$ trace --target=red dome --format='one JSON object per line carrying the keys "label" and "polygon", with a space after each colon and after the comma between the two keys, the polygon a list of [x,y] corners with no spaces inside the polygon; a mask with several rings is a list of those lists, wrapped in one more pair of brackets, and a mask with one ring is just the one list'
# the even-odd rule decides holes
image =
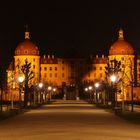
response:
{"label": "red dome", "polygon": [[121,29],[119,32],[119,38],[111,47],[109,51],[109,55],[133,55],[134,54],[134,50],[132,46],[131,46],[129,42],[128,44],[128,42],[124,40],[123,36],[123,32]]}
{"label": "red dome", "polygon": [[39,55],[39,51],[37,46],[30,41],[31,40],[27,39],[23,42],[21,44],[20,42],[15,51],[15,55]]}

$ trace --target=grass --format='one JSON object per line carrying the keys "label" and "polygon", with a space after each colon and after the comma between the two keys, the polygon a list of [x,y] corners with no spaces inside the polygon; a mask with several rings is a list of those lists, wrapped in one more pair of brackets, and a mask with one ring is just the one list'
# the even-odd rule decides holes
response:
{"label": "grass", "polygon": [[[117,116],[131,123],[138,124],[140,124],[140,112],[135,112],[127,111],[123,112],[119,111],[121,112],[116,113]],[[103,104],[98,104],[97,107],[101,108],[107,111],[107,112],[114,113],[115,113],[113,109],[112,110],[111,106],[101,105]]]}
{"label": "grass", "polygon": [[126,120],[132,123],[140,124],[140,112],[134,112],[126,111],[128,112],[123,112],[120,114],[118,116],[124,119],[125,120]]}
{"label": "grass", "polygon": [[23,112],[17,109],[12,109],[14,110],[9,110],[1,112],[0,113],[0,121],[1,121],[8,118],[15,116]]}

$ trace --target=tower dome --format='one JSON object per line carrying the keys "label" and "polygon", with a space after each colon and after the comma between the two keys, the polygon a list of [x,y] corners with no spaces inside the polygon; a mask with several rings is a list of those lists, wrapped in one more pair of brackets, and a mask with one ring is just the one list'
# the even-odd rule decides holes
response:
{"label": "tower dome", "polygon": [[134,54],[134,50],[130,43],[124,40],[123,31],[121,28],[119,31],[119,37],[117,41],[112,45],[109,51],[109,55],[133,55]]}
{"label": "tower dome", "polygon": [[30,41],[29,33],[30,32],[26,30],[25,33],[25,40],[23,42],[19,43],[15,51],[15,55],[39,55],[39,51],[37,46],[33,43]]}

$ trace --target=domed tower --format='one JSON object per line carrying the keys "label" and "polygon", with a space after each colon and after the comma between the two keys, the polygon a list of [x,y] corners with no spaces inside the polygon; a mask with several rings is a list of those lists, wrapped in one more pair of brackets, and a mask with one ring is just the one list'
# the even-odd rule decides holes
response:
{"label": "domed tower", "polygon": [[39,82],[39,77],[40,63],[40,59],[38,47],[33,43],[30,40],[29,32],[26,26],[25,36],[25,40],[23,42],[19,43],[15,51],[15,57],[14,55],[15,65],[15,72],[17,73],[21,72],[20,71],[21,66],[25,64],[25,60],[27,60],[30,64],[31,62],[31,71],[33,71],[35,75],[36,76],[32,79],[31,83],[32,82],[31,84],[33,84],[37,82]]}
{"label": "domed tower", "polygon": [[120,61],[121,61],[121,68],[122,72],[118,75],[123,79],[123,88],[122,90],[126,93],[124,94],[125,98],[124,98],[126,101],[129,97],[130,100],[130,89],[128,92],[128,87],[126,90],[125,86],[126,87],[130,86],[130,82],[134,79],[134,50],[130,43],[124,40],[123,30],[121,28],[119,31],[119,36],[117,41],[115,42],[114,42],[109,51],[109,60],[117,59],[115,60]]}

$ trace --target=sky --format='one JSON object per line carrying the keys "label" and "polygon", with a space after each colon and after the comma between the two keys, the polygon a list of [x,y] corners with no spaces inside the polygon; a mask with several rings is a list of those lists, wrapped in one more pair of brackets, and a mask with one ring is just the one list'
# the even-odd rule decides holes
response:
{"label": "sky", "polygon": [[118,31],[121,27],[124,31],[124,35],[126,40],[131,43],[136,52],[140,52],[140,10],[138,1],[132,0],[128,1],[122,0],[100,0],[96,1],[92,0],[76,1],[78,0],[72,1],[66,0],[48,1],[48,0],[41,2],[31,1],[19,1],[18,3],[14,1],[5,3],[1,3],[0,8],[0,59],[0,63],[1,67],[8,67],[9,63],[11,62],[14,55],[14,51],[17,46],[20,42],[24,41],[24,37],[25,25],[28,24],[29,28],[31,41],[32,41],[38,46],[41,55],[46,54],[53,54],[57,56],[86,56],[98,54],[103,54],[108,55],[109,49],[113,43],[117,40],[118,36]]}

